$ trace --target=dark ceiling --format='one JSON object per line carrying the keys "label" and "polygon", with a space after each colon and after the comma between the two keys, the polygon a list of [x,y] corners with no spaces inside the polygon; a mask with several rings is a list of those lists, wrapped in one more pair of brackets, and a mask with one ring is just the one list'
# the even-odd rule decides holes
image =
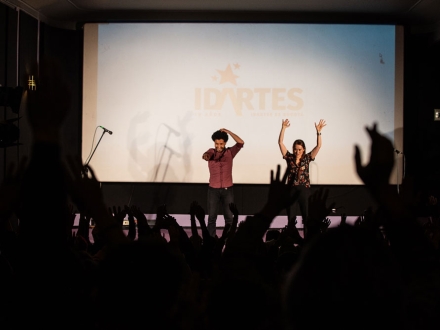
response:
{"label": "dark ceiling", "polygon": [[440,0],[434,0],[0,0],[8,6],[19,9],[47,24],[54,26],[71,29],[76,29],[82,24],[88,22],[167,21],[229,21],[284,22],[341,23],[363,23],[400,24],[408,26],[413,33],[440,32]]}

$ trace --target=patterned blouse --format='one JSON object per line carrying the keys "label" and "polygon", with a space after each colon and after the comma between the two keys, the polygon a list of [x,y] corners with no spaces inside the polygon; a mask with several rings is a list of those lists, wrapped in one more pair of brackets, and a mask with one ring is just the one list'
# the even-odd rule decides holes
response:
{"label": "patterned blouse", "polygon": [[305,154],[301,159],[298,166],[295,162],[296,156],[288,151],[284,157],[283,157],[286,161],[289,171],[287,184],[291,186],[295,186],[302,185],[308,188],[310,187],[309,165],[311,161],[314,161],[314,158],[312,158],[310,153]]}

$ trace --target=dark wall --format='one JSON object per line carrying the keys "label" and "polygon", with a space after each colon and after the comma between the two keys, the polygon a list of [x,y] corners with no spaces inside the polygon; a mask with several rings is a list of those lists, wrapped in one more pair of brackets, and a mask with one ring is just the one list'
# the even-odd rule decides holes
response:
{"label": "dark wall", "polygon": [[434,121],[434,109],[440,109],[440,41],[436,36],[436,31],[423,34],[407,34],[405,42],[404,121],[404,140],[407,170],[407,177],[413,178],[421,190],[435,194],[439,197],[440,179],[440,121]]}
{"label": "dark wall", "polygon": [[62,150],[67,154],[77,156],[81,155],[82,98],[82,61],[83,35],[82,30],[68,30],[51,27],[42,23],[40,30],[40,55],[58,59],[65,74],[71,91],[71,108],[65,120],[62,128],[61,141]]}
{"label": "dark wall", "polygon": [[0,5],[0,84],[4,87],[13,87],[22,86],[24,90],[21,101],[21,106],[18,113],[14,113],[10,107],[0,106],[2,120],[18,119],[13,124],[19,128],[19,140],[15,143],[18,145],[0,149],[0,179],[4,179],[6,164],[13,162],[17,163],[23,156],[29,156],[32,143],[31,134],[27,120],[26,111],[27,87],[29,75],[37,75],[37,62],[44,56],[54,57],[59,61],[71,88],[72,96],[72,102],[70,111],[62,129],[60,142],[65,152],[74,155],[80,155],[81,139],[81,113],[82,49],[82,30],[67,30],[50,27],[21,11],[14,10],[3,4]]}
{"label": "dark wall", "polygon": [[[65,154],[81,155],[82,89],[82,48],[83,34],[82,29],[68,30],[51,27],[21,12],[0,4],[0,85],[14,87],[19,84],[26,88],[28,75],[31,74],[32,65],[39,57],[47,55],[59,59],[71,87],[72,97],[71,110],[64,124],[60,142]],[[404,128],[405,177],[414,177],[419,187],[435,190],[438,186],[440,142],[440,122],[433,122],[433,108],[440,108],[440,42],[433,38],[434,32],[419,34],[411,34],[409,27],[405,27],[404,86]],[[105,200],[108,206],[138,205],[146,213],[154,213],[158,205],[167,204],[169,213],[187,213],[191,202],[196,199],[201,205],[206,205],[207,184],[102,183]],[[339,213],[343,212],[351,216],[359,215],[369,206],[375,207],[375,203],[362,185],[345,186],[339,185],[323,186],[329,189],[329,203],[335,202]],[[19,115],[12,113],[10,109],[1,106],[1,118],[6,119],[20,117],[18,124],[20,131],[20,145],[0,150],[0,180],[4,177],[5,164],[18,161],[21,156],[29,155],[31,143],[30,133],[28,129],[25,110],[22,104]],[[243,214],[251,214],[260,210],[265,201],[268,191],[268,185],[235,185],[234,190],[235,198],[239,211]],[[22,98],[25,104],[26,92]],[[313,186],[312,191],[321,187]]]}
{"label": "dark wall", "polygon": [[[3,87],[15,87],[19,84],[17,80],[17,69],[18,65],[17,56],[17,47],[18,43],[17,39],[18,17],[15,11],[4,5],[0,4],[0,85]],[[0,178],[3,179],[5,170],[4,160],[17,160],[18,156],[18,147],[0,148]],[[15,119],[18,117],[10,108],[0,104],[0,120],[5,121]]]}
{"label": "dark wall", "polygon": [[19,37],[18,72],[19,72],[18,85],[24,87],[25,89],[22,100],[22,105],[20,109],[20,116],[21,118],[19,123],[20,131],[20,142],[21,144],[18,149],[18,154],[19,158],[29,155],[32,141],[32,137],[27,119],[26,110],[27,88],[29,75],[33,75],[36,76],[36,62],[38,58],[38,21],[32,17],[20,11],[19,16]]}

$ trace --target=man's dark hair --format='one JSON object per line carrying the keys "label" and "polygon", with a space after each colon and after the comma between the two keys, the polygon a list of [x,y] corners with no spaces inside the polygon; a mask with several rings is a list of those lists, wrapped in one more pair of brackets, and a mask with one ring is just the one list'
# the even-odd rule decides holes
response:
{"label": "man's dark hair", "polygon": [[215,131],[212,135],[212,140],[214,141],[219,139],[223,139],[225,143],[228,141],[228,134],[225,132],[218,130],[219,131]]}

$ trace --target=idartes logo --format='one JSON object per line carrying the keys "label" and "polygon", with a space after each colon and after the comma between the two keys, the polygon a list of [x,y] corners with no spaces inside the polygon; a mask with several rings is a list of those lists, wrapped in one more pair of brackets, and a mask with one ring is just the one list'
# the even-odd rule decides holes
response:
{"label": "idartes logo", "polygon": [[239,71],[241,67],[240,63],[226,64],[225,69],[216,69],[214,75],[211,75],[211,81],[219,87],[215,87],[195,88],[195,110],[208,110],[223,111],[231,105],[237,116],[243,116],[246,112],[271,111],[297,111],[302,109],[304,105],[302,96],[303,90],[298,87],[289,87],[253,86],[240,86],[240,78]]}

